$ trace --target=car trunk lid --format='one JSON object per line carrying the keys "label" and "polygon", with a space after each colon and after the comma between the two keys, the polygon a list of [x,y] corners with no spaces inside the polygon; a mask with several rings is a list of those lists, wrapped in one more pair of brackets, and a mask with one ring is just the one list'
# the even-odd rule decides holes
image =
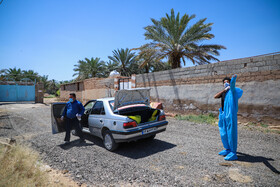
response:
{"label": "car trunk lid", "polygon": [[150,89],[145,88],[139,89],[140,88],[136,89],[122,90],[117,91],[115,97],[114,110],[124,106],[136,104],[144,104],[148,106],[149,106],[150,102]]}

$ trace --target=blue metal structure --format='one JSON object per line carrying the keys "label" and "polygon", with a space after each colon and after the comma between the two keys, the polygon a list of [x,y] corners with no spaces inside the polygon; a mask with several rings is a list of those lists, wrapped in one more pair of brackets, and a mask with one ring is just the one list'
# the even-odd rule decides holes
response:
{"label": "blue metal structure", "polygon": [[26,101],[35,101],[35,83],[22,85],[21,83],[20,86],[17,82],[13,82],[13,84],[4,84],[0,85],[0,102],[9,102]]}

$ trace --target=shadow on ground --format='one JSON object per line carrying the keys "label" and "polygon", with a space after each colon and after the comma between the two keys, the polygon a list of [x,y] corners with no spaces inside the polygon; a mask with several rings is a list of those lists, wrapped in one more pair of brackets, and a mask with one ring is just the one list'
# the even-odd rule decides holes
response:
{"label": "shadow on ground", "polygon": [[155,138],[154,140],[140,140],[136,142],[122,143],[119,148],[115,151],[115,153],[120,155],[134,159],[138,159],[153,155],[154,154],[165,151],[169,149],[176,147],[176,145],[174,144],[169,143]]}
{"label": "shadow on ground", "polygon": [[270,158],[268,158],[260,156],[253,156],[243,153],[237,152],[238,156],[238,161],[244,162],[255,163],[264,163],[264,165],[265,165],[273,172],[277,174],[280,174],[280,172],[268,162],[270,161],[274,161],[274,159]]}
{"label": "shadow on ground", "polygon": [[78,140],[71,141],[71,142],[67,144],[63,144],[57,145],[60,147],[65,150],[68,150],[74,147],[79,147],[92,146],[95,144],[93,143],[80,142],[79,138]]}
{"label": "shadow on ground", "polygon": [[[134,159],[138,159],[153,155],[154,154],[176,147],[176,145],[174,144],[169,143],[155,138],[154,140],[139,140],[135,142],[123,143],[121,143],[117,150],[113,153],[117,154],[130,158]],[[88,134],[84,134],[84,138],[86,139],[86,143],[81,143],[80,144],[79,139],[72,141],[68,144],[62,144],[58,146],[62,148],[62,149],[66,150],[70,149],[74,147],[91,146],[96,145],[105,149],[105,148],[101,139],[97,137]],[[91,142],[92,143],[87,143],[87,142]]]}

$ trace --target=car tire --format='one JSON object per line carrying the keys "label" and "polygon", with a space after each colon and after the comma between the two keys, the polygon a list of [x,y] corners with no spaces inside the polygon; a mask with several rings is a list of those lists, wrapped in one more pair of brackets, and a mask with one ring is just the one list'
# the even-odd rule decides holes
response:
{"label": "car tire", "polygon": [[106,149],[110,151],[113,151],[117,149],[118,147],[118,143],[116,143],[110,131],[108,130],[106,130],[103,135],[103,144]]}

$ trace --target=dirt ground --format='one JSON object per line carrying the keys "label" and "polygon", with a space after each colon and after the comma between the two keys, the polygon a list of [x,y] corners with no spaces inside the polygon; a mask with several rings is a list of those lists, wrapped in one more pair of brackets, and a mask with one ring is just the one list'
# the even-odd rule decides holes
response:
{"label": "dirt ground", "polygon": [[46,101],[45,104],[23,103],[0,103],[0,138],[14,138],[29,145],[40,153],[49,170],[58,175],[58,179],[53,179],[57,185],[70,184],[67,180],[61,179],[61,176],[69,179],[78,185],[91,186],[205,186],[280,186],[280,135],[273,133],[265,133],[240,126],[238,131],[239,135],[238,160],[227,162],[218,154],[222,147],[217,126],[205,124],[197,124],[186,121],[180,121],[173,118],[168,118],[169,124],[166,131],[157,135],[154,141],[141,141],[122,144],[116,152],[109,152],[104,148],[100,139],[86,134],[86,143],[80,144],[77,137],[72,136],[70,145],[63,145],[64,133],[53,135],[51,132],[50,103],[54,101]]}

